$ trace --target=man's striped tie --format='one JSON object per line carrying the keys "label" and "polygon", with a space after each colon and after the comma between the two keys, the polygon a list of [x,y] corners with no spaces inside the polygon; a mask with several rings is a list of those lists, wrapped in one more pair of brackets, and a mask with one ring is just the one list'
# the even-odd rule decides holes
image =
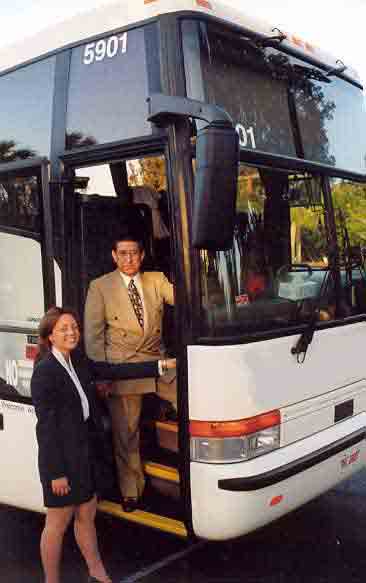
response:
{"label": "man's striped tie", "polygon": [[132,304],[138,321],[142,329],[144,328],[144,313],[142,301],[139,293],[133,279],[131,279],[128,288],[129,297]]}

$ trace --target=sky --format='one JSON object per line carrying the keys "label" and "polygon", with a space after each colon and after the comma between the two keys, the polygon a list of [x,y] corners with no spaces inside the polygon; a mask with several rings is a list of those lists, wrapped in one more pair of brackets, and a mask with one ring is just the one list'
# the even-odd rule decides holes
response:
{"label": "sky", "polygon": [[[226,3],[264,19],[275,26],[288,32],[292,32],[304,39],[315,44],[356,68],[366,85],[366,62],[362,40],[364,36],[366,17],[366,0],[222,0]],[[46,0],[12,0],[12,2],[2,2],[1,10],[0,45],[11,44],[21,38],[31,36],[39,30],[73,15],[111,2],[111,0],[64,0],[57,2]]]}

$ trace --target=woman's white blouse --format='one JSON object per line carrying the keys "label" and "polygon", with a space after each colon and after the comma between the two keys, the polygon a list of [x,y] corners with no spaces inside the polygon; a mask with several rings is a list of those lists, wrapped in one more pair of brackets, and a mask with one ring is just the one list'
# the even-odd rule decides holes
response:
{"label": "woman's white blouse", "polygon": [[66,370],[71,378],[78,392],[81,402],[83,413],[83,417],[85,422],[89,417],[90,413],[89,404],[87,397],[79,380],[71,360],[71,356],[69,357],[69,361],[67,362],[63,354],[54,347],[52,347],[52,352],[55,357]]}

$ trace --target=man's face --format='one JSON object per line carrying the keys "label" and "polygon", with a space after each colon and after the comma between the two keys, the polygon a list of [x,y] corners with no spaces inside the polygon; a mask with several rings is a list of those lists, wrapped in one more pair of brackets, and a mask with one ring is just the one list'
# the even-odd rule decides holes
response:
{"label": "man's face", "polygon": [[118,268],[121,272],[130,277],[134,277],[139,272],[144,256],[144,252],[140,250],[138,243],[133,241],[121,241],[123,242],[118,242],[116,250],[112,250],[112,257]]}

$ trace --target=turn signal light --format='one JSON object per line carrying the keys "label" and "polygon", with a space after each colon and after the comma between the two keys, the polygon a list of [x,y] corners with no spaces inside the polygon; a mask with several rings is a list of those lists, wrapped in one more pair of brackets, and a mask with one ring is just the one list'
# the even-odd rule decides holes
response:
{"label": "turn signal light", "polygon": [[254,417],[242,420],[221,422],[191,421],[190,430],[191,460],[207,463],[232,463],[246,461],[272,451],[280,447],[280,412],[276,410]]}
{"label": "turn signal light", "polygon": [[190,435],[196,437],[233,437],[246,435],[254,433],[260,430],[268,428],[280,424],[280,413],[279,409],[256,416],[240,420],[230,421],[190,421]]}

